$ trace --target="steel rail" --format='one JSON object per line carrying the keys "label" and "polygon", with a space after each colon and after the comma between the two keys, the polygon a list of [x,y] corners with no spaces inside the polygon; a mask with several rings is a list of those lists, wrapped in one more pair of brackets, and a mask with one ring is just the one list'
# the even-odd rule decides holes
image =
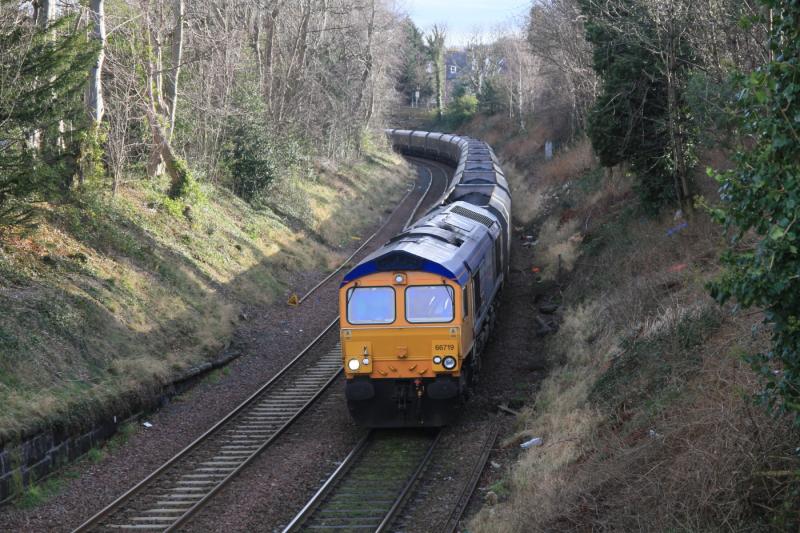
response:
{"label": "steel rail", "polygon": [[[305,293],[298,301],[298,305],[301,304],[317,290],[348,265],[351,260],[360,252],[391,222],[394,215],[394,211],[375,232],[371,235],[349,256],[334,270]],[[398,204],[401,205],[410,195],[416,188],[415,184],[404,196]],[[422,196],[423,199],[427,191]]]}
{"label": "steel rail", "polygon": [[363,452],[371,437],[372,430],[369,430],[348,454],[342,462],[292,520],[283,530],[283,533],[288,533],[294,530],[312,514],[333,489],[342,477],[351,467],[354,463],[355,459]]}
{"label": "steel rail", "polygon": [[[243,413],[282,379],[286,377],[313,347],[334,328],[338,321],[338,316],[296,356],[268,381],[213,426],[149,475],[78,527],[74,533],[88,531],[99,525],[107,518],[118,512],[125,510],[125,504],[130,502],[148,486],[180,461],[199,449],[230,422]],[[240,460],[237,466],[170,524],[164,524],[163,531],[173,531],[188,520],[250,463],[308,409],[342,372],[340,367],[282,424],[248,456]],[[366,241],[335,271],[315,286],[303,299],[307,297],[343,268],[348,262],[385,228],[392,219],[391,215],[384,224]],[[429,178],[428,185],[415,206],[408,220],[412,220],[431,190],[433,183],[433,174],[429,167],[425,167],[426,162],[421,165],[428,170]],[[414,189],[411,189],[400,202],[404,202]],[[446,172],[439,168],[442,172],[446,180]]]}
{"label": "steel rail", "polygon": [[460,519],[465,511],[476,488],[498,435],[499,429],[499,424],[494,423],[490,429],[479,456],[478,461],[474,464],[473,469],[456,503],[440,531],[443,533],[456,533]]}
{"label": "steel rail", "polygon": [[427,188],[425,192],[419,199],[403,226],[403,232],[411,225],[416,214],[423,202],[426,198],[430,191],[433,185],[433,173],[430,166],[424,166],[425,170],[427,170],[429,179]]}
{"label": "steel rail", "polygon": [[[395,209],[382,225],[371,235],[354,251],[333,271],[315,285],[298,300],[296,304],[300,305],[317,290],[347,266],[353,258],[365,248],[392,220],[396,211]],[[429,193],[433,183],[433,177],[430,168],[425,167],[429,174],[429,180],[428,185],[413,209],[403,229],[406,229],[416,214],[418,209]],[[416,188],[416,183],[404,196],[398,204],[398,206],[402,205]]]}
{"label": "steel rail", "polygon": [[413,488],[423,473],[429,462],[433,452],[437,445],[443,432],[438,430],[436,436],[424,456],[411,476],[408,480],[392,506],[376,530],[376,533],[383,533],[390,525],[394,520],[398,512],[402,509],[409,497]]}
{"label": "steel rail", "polygon": [[[101,522],[104,518],[117,511],[147,486],[151,482],[171,467],[197,449],[228,422],[240,414],[281,379],[288,374],[309,351],[327,334],[335,327],[339,319],[338,315],[329,325],[294,358],[266,383],[208,430],[179,452],[160,467],[77,528],[74,533],[88,531]],[[338,376],[340,369],[334,377]]]}
{"label": "steel rail", "polygon": [[[352,471],[358,466],[363,466],[364,461],[371,461],[376,464],[376,471],[384,466],[384,462],[374,458],[366,459],[364,455],[370,444],[374,443],[379,430],[370,430],[354,447],[348,454],[342,462],[291,521],[282,531],[282,533],[292,533],[303,530],[306,523],[312,520],[316,512],[323,509],[330,499],[335,497],[343,482]],[[397,514],[404,506],[412,492],[414,487],[427,466],[443,432],[437,431],[435,436],[430,439],[425,451],[415,464],[412,471],[407,474],[401,488],[394,497],[391,506],[381,515],[381,520],[373,530],[377,533],[383,533],[393,522]],[[348,529],[348,525],[333,525],[328,529]],[[326,530],[325,525],[316,525],[314,529]],[[351,512],[354,510],[338,509],[344,512]]]}
{"label": "steel rail", "polygon": [[241,463],[237,468],[227,475],[219,484],[215,486],[200,500],[176,520],[174,524],[165,530],[165,533],[174,531],[188,520],[198,511],[216,494],[237,475],[292,424],[316,401],[339,376],[344,371],[340,367],[324,384],[299,410],[266,440],[263,444]]}

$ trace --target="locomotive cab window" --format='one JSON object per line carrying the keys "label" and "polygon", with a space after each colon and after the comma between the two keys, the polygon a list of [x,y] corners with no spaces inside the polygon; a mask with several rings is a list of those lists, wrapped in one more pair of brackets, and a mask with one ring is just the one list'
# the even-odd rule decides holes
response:
{"label": "locomotive cab window", "polygon": [[347,321],[354,325],[389,324],[395,322],[395,290],[390,287],[357,287],[347,290]]}
{"label": "locomotive cab window", "polygon": [[454,291],[452,287],[445,285],[435,285],[433,286],[413,286],[406,289],[405,296],[406,320],[410,323],[446,323],[454,320]]}

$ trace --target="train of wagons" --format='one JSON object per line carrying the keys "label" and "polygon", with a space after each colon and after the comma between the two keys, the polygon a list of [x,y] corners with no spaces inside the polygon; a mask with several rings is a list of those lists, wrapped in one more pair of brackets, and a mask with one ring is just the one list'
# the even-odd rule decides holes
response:
{"label": "train of wagons", "polygon": [[390,130],[386,132],[395,150],[403,154],[441,161],[456,169],[441,202],[404,231],[372,253],[346,274],[339,290],[341,340],[348,407],[356,423],[368,427],[410,427],[446,425],[455,418],[481,365],[481,356],[495,321],[498,295],[508,274],[511,232],[511,199],[508,183],[490,146],[482,141],[455,135],[420,131]]}

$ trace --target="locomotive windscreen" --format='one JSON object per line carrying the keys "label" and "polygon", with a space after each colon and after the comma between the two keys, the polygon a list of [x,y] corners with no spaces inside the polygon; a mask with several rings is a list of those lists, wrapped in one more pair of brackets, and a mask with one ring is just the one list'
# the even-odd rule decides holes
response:
{"label": "locomotive windscreen", "polygon": [[435,285],[433,286],[411,286],[406,289],[405,294],[406,320],[410,323],[446,323],[454,320],[454,292],[452,287],[444,285]]}
{"label": "locomotive windscreen", "polygon": [[391,287],[356,287],[347,291],[347,321],[351,324],[357,325],[380,324],[389,324],[395,322],[395,290]]}

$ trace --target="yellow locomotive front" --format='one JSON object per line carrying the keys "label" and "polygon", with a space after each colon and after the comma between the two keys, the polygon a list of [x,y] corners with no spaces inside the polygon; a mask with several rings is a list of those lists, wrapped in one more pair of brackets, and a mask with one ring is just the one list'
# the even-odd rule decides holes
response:
{"label": "yellow locomotive front", "polygon": [[346,393],[350,410],[357,422],[369,427],[434,426],[447,424],[460,402],[460,397],[465,385],[464,359],[472,347],[473,333],[469,318],[471,305],[467,288],[454,281],[433,273],[420,271],[375,272],[345,284],[340,291],[341,340],[344,370],[347,380]]}

